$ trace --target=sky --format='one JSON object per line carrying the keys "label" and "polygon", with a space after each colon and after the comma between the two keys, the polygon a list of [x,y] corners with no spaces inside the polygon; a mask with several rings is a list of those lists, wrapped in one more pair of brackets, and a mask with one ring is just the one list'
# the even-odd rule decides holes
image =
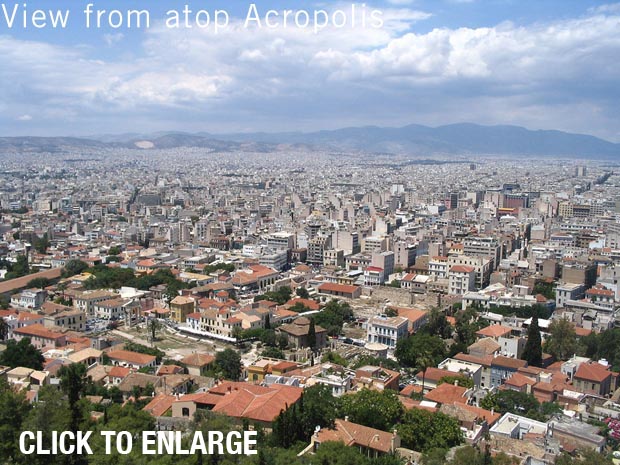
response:
{"label": "sky", "polygon": [[[359,9],[382,11],[383,27],[326,27],[318,32],[293,25],[271,29],[243,26],[251,0],[33,0],[15,4],[13,0],[0,0],[0,135],[82,136],[163,131],[207,132],[211,133],[305,131],[367,125],[402,126],[413,123],[434,126],[462,122],[492,125],[503,124],[590,134],[620,143],[620,4],[586,0],[381,0],[360,2],[287,0],[255,1],[257,11],[292,9],[311,12],[344,10],[350,22],[352,3]],[[85,28],[83,10],[91,2],[94,9],[149,9],[151,27],[113,28],[107,26]],[[226,28],[169,28],[164,22],[167,10],[182,9],[186,3],[192,11],[224,9],[231,15]],[[67,28],[22,26],[22,14],[37,9],[71,10]],[[9,29],[2,6],[10,13],[18,5],[16,23]]]}

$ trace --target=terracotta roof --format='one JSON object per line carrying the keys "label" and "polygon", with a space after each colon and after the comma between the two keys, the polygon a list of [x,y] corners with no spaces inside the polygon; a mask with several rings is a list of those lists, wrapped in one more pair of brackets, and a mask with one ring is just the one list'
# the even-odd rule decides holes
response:
{"label": "terracotta roof", "polygon": [[450,268],[450,272],[457,273],[471,273],[471,272],[475,271],[475,268],[471,266],[463,265],[455,265]]}
{"label": "terracotta roof", "polygon": [[32,336],[41,338],[54,340],[59,339],[65,336],[63,333],[52,331],[46,328],[40,324],[33,324],[25,327],[15,329],[14,333],[20,334],[24,336],[28,337]]}
{"label": "terracotta roof", "polygon": [[527,365],[527,362],[523,360],[505,357],[503,356],[496,356],[492,361],[491,365],[500,366],[517,370],[518,369]]}
{"label": "terracotta roof", "polygon": [[213,411],[234,417],[266,422],[272,422],[279,415],[281,411],[286,409],[298,401],[301,396],[303,390],[297,387],[274,384],[270,387],[259,390],[255,388],[260,387],[248,383],[238,383],[242,385],[230,390],[226,390],[222,399],[213,407]]}
{"label": "terracotta roof", "polygon": [[108,377],[117,378],[125,378],[131,371],[131,369],[127,367],[116,366],[112,366],[107,375]]}
{"label": "terracotta roof", "polygon": [[350,285],[346,285],[334,283],[324,283],[318,286],[319,292],[332,292],[351,293],[355,293],[359,286]]}
{"label": "terracotta roof", "polygon": [[392,446],[393,434],[340,419],[336,419],[334,423],[334,428],[326,429],[321,429],[318,433],[318,441],[322,443],[330,441],[344,442],[346,446],[358,446],[382,452],[383,453],[388,453],[392,451]]}
{"label": "terracotta roof", "polygon": [[180,362],[186,365],[194,367],[203,367],[208,365],[214,362],[215,357],[209,354],[197,353],[189,355],[180,360]]}
{"label": "terracotta roof", "polygon": [[580,379],[588,381],[592,381],[598,383],[603,381],[612,374],[607,368],[602,365],[598,363],[582,363],[575,374],[573,379]]}
{"label": "terracotta roof", "polygon": [[149,413],[153,416],[162,416],[169,410],[176,399],[176,396],[163,394],[158,394],[142,409]]}
{"label": "terracotta roof", "polygon": [[506,335],[511,333],[511,328],[505,326],[499,325],[491,325],[477,331],[475,335],[486,337],[498,338]]}
{"label": "terracotta roof", "polygon": [[467,390],[466,388],[447,383],[443,383],[425,395],[425,399],[439,403],[446,403],[451,404],[455,402],[463,403],[467,403],[467,398],[464,396]]}

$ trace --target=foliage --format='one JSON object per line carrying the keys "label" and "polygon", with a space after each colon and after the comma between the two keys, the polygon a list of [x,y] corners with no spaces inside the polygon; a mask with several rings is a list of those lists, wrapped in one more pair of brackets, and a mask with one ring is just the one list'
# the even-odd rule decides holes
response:
{"label": "foliage", "polygon": [[542,344],[540,330],[538,323],[538,317],[534,315],[527,332],[527,341],[522,355],[522,359],[527,361],[530,366],[540,367],[542,363]]}
{"label": "foliage", "polygon": [[353,320],[353,312],[348,303],[344,302],[340,302],[332,299],[331,301],[327,303],[322,311],[314,315],[313,318],[316,324],[326,329],[329,336],[336,336],[341,334],[344,323]]}
{"label": "foliage", "polygon": [[546,352],[552,355],[557,360],[567,360],[575,354],[577,349],[577,339],[574,325],[568,320],[562,317],[561,319],[553,320],[549,327],[549,336],[545,341],[544,347]]}
{"label": "foliage", "polygon": [[298,287],[296,290],[296,295],[301,298],[305,299],[309,299],[309,297],[310,297],[307,289],[303,287]]}
{"label": "foliage", "polygon": [[598,334],[592,333],[585,337],[581,338],[578,350],[579,354],[596,360],[605,359],[611,364],[614,371],[620,370],[620,329],[616,328],[608,329]]}
{"label": "foliage", "polygon": [[232,349],[228,348],[216,354],[215,364],[220,373],[227,379],[237,381],[240,376],[242,367],[241,358],[238,352]]}
{"label": "foliage", "polygon": [[50,286],[52,282],[49,279],[41,277],[40,278],[36,278],[29,281],[26,285],[27,288],[32,288],[43,289],[46,287]]}
{"label": "foliage", "polygon": [[298,441],[305,442],[309,441],[317,426],[322,427],[333,427],[336,416],[340,403],[333,395],[330,387],[322,384],[317,384],[305,390],[299,402],[279,414],[273,424],[273,443],[281,447],[289,447]]}
{"label": "foliage", "polygon": [[436,336],[440,337],[444,339],[451,337],[453,331],[452,327],[448,321],[445,314],[436,308],[432,308],[427,315],[427,322],[422,330],[432,336]]}
{"label": "foliage", "polygon": [[156,340],[156,333],[161,330],[162,326],[161,322],[156,318],[150,318],[148,322],[147,329],[149,330],[151,338],[151,342]]}
{"label": "foliage", "polygon": [[540,318],[548,319],[554,311],[544,305],[536,304],[537,305],[529,306],[517,307],[501,306],[493,307],[492,312],[500,314],[504,316],[515,316],[519,318],[523,318],[528,319],[536,315]]}
{"label": "foliage", "polygon": [[76,259],[72,259],[67,262],[64,267],[61,276],[64,278],[70,277],[82,273],[88,269],[88,265],[84,262]]}
{"label": "foliage", "polygon": [[464,387],[469,389],[473,388],[474,384],[473,379],[469,377],[460,375],[453,376],[444,376],[439,379],[437,383],[438,386],[444,383],[453,384],[456,382],[459,386]]}
{"label": "foliage", "polygon": [[396,424],[402,415],[403,411],[403,407],[395,391],[390,390],[378,391],[363,389],[355,393],[346,395],[341,398],[341,416],[348,416],[350,421],[374,428],[386,431]]}
{"label": "foliage", "polygon": [[591,450],[585,450],[579,453],[580,457],[576,458],[566,452],[562,453],[555,461],[555,465],[588,465],[592,464],[603,465],[612,465],[614,462],[610,458]]}
{"label": "foliage", "polygon": [[502,390],[495,393],[489,394],[480,401],[480,407],[484,408],[488,410],[494,409],[497,413],[503,414],[508,412],[528,417],[535,420],[544,421],[551,416],[559,411],[559,405],[552,403],[543,403],[542,406],[532,394],[510,390]]}
{"label": "foliage", "polygon": [[5,280],[9,280],[25,276],[29,274],[30,270],[28,262],[28,259],[26,255],[17,255],[16,262],[11,264],[10,266],[6,268],[8,271],[5,276]]}
{"label": "foliage", "polygon": [[421,369],[436,365],[444,359],[446,355],[446,349],[444,341],[441,338],[424,333],[419,333],[409,337],[399,340],[396,347],[395,356],[400,364],[406,366]]}
{"label": "foliage", "polygon": [[285,359],[285,355],[283,351],[276,347],[267,346],[261,353],[261,356],[265,357],[281,359]]}
{"label": "foliage", "polygon": [[121,254],[121,248],[118,246],[114,246],[109,249],[108,254],[111,256],[116,256]]}
{"label": "foliage", "polygon": [[33,241],[33,246],[36,251],[41,254],[45,254],[50,245],[49,235],[46,232],[42,237],[38,237],[38,235]]}
{"label": "foliage", "polygon": [[6,461],[10,461],[17,458],[19,454],[18,440],[20,431],[20,426],[29,412],[30,407],[23,392],[18,393],[13,390],[5,380],[0,380],[0,456]]}
{"label": "foliage", "polygon": [[315,351],[317,347],[317,343],[316,332],[315,322],[313,318],[311,318],[310,321],[308,333],[307,338],[308,345],[311,350]]}
{"label": "foliage", "polygon": [[24,367],[36,370],[42,370],[45,359],[39,350],[32,345],[29,338],[24,338],[17,342],[14,340],[9,340],[6,345],[6,349],[0,354],[0,365],[8,366],[12,368],[19,367]]}
{"label": "foliage", "polygon": [[333,351],[328,351],[328,352],[324,354],[321,358],[321,362],[323,363],[328,362],[336,364],[345,367],[348,365],[348,361],[338,353]]}
{"label": "foliage", "polygon": [[555,293],[554,284],[543,281],[537,281],[533,288],[533,292],[531,292],[535,295],[540,294],[549,299],[555,299]]}
{"label": "foliage", "polygon": [[71,414],[71,422],[70,426],[72,431],[77,431],[79,427],[81,413],[78,404],[79,399],[87,384],[86,373],[86,366],[80,363],[74,363],[72,364],[63,366],[59,369],[58,374],[62,391],[67,395]]}
{"label": "foliage", "polygon": [[462,310],[457,313],[455,319],[456,320],[455,327],[457,338],[457,343],[460,343],[464,346],[468,346],[475,342],[476,338],[476,332],[483,328],[486,324],[479,316],[476,306],[469,306],[466,310]]}
{"label": "foliage", "polygon": [[265,293],[261,295],[257,295],[254,299],[255,302],[258,302],[262,300],[267,300],[278,303],[280,305],[284,304],[290,300],[292,295],[292,291],[290,287],[283,286],[274,291],[270,291]]}
{"label": "foliage", "polygon": [[450,448],[463,443],[463,436],[457,419],[438,412],[432,412],[420,409],[411,409],[404,413],[399,431],[404,446],[417,451],[426,452],[436,448],[443,449]]}

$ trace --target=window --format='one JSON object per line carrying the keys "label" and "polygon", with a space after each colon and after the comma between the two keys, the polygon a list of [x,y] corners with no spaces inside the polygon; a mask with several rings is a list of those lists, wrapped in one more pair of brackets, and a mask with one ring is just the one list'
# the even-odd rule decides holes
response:
{"label": "window", "polygon": [[190,412],[188,407],[183,407],[182,410],[182,416],[184,417],[188,417],[190,416]]}

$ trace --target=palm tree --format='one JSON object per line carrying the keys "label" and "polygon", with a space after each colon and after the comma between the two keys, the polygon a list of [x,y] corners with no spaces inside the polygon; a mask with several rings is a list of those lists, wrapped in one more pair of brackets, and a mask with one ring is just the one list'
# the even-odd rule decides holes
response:
{"label": "palm tree", "polygon": [[430,354],[424,353],[419,356],[417,360],[418,360],[417,366],[422,372],[422,395],[424,395],[425,385],[425,373],[427,368],[434,365],[434,361]]}

